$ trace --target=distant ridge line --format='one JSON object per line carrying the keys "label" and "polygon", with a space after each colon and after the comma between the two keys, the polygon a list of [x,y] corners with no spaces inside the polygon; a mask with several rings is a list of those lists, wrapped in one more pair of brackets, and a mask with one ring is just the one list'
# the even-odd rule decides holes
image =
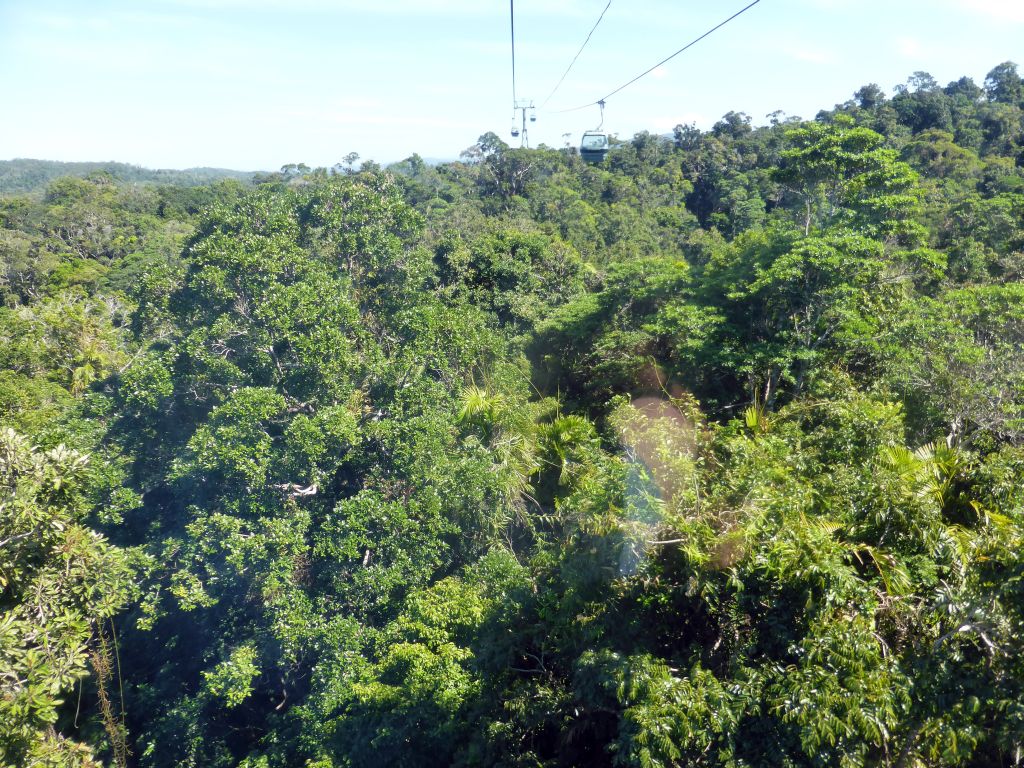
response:
{"label": "distant ridge line", "polygon": [[231,178],[240,181],[251,181],[257,172],[205,167],[196,167],[184,169],[150,169],[137,165],[114,161],[57,161],[26,158],[16,158],[11,160],[0,160],[0,195],[26,194],[41,191],[52,181],[60,177],[71,176],[83,177],[96,172],[106,172],[116,180],[128,183],[169,183],[184,186],[197,186]]}

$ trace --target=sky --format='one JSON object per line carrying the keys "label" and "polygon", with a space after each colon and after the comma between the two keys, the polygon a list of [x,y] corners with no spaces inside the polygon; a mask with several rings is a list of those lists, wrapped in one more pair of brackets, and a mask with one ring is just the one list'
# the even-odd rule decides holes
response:
{"label": "sky", "polygon": [[[276,170],[288,162],[330,167],[352,152],[385,165],[417,153],[428,159],[454,159],[490,130],[514,146],[509,2],[493,0],[0,0],[0,159],[115,160],[153,168],[220,167],[244,170]],[[708,129],[727,111],[744,111],[759,125],[775,110],[806,118],[849,99],[860,86],[874,82],[889,92],[916,71],[927,71],[942,84],[968,75],[981,85],[991,68],[1009,59],[1024,67],[1024,0],[763,0],[738,18],[607,101],[603,128],[626,139],[642,129],[665,134],[682,122]],[[608,0],[515,0],[517,97],[535,100],[537,121],[529,124],[529,145],[563,146],[600,122],[598,107],[560,112],[597,101],[737,11],[751,0],[614,0],[560,89],[550,95]]]}

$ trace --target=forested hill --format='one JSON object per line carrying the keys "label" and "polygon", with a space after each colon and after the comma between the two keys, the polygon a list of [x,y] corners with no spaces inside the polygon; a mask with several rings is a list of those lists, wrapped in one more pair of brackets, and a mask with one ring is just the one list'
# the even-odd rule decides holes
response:
{"label": "forested hill", "polygon": [[616,144],[603,165],[587,166],[574,149],[516,149],[487,133],[456,162],[431,167],[416,155],[386,170],[369,163],[343,171],[292,166],[247,182],[133,185],[105,173],[51,180],[44,193],[0,199],[0,765],[244,768],[691,766],[731,768],[1022,766],[1024,748],[1024,80],[1008,62],[979,85],[966,78],[943,86],[919,72],[891,97],[872,84],[810,122],[775,114],[765,127],[732,112],[707,132],[680,125],[671,139],[644,133]]}
{"label": "forested hill", "polygon": [[94,173],[104,173],[121,182],[171,184],[181,186],[197,186],[227,179],[250,181],[254,173],[212,168],[193,168],[182,170],[153,170],[123,163],[111,162],[62,162],[19,158],[11,160],[0,160],[0,196],[31,193],[44,190],[51,181],[64,176],[84,177]]}

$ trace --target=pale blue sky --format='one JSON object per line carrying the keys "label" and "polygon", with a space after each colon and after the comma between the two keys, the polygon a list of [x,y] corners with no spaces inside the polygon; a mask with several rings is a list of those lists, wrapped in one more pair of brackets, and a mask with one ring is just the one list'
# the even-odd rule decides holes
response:
{"label": "pale blue sky", "polygon": [[[0,0],[0,159],[116,160],[156,167],[216,166],[243,169],[275,169],[288,162],[330,166],[350,151],[386,163],[417,152],[426,157],[453,158],[489,129],[512,143],[508,2],[497,0]],[[764,0],[743,16],[609,101],[604,126],[625,138],[642,129],[664,132],[683,121],[707,128],[729,110],[746,111],[760,124],[773,109],[805,117],[845,100],[860,86],[875,81],[888,91],[917,70],[929,71],[941,84],[968,74],[980,84],[991,67],[1009,59],[1024,66],[1024,0]],[[548,108],[554,110],[596,100],[745,5],[745,0],[614,0],[602,24]],[[519,94],[542,102],[567,65],[608,0],[516,0]],[[573,142],[599,119],[596,108],[568,114],[539,113],[530,142],[561,146],[568,132]]]}

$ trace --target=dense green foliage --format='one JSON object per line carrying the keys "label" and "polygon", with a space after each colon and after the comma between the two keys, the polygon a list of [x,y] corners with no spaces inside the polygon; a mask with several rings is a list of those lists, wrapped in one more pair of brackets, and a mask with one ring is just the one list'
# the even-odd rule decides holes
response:
{"label": "dense green foliage", "polygon": [[390,168],[285,169],[252,182],[128,187],[107,174],[52,180],[43,196],[0,200],[0,759],[5,765],[284,766],[711,766],[738,767],[1024,766],[1024,80],[1004,63],[979,87],[966,78],[944,88],[919,72],[890,99],[873,84],[810,123],[777,115],[763,128],[732,112],[707,133],[681,125],[672,138],[639,134],[590,167],[573,150],[513,149],[488,133],[457,162],[431,167],[416,155]]}

